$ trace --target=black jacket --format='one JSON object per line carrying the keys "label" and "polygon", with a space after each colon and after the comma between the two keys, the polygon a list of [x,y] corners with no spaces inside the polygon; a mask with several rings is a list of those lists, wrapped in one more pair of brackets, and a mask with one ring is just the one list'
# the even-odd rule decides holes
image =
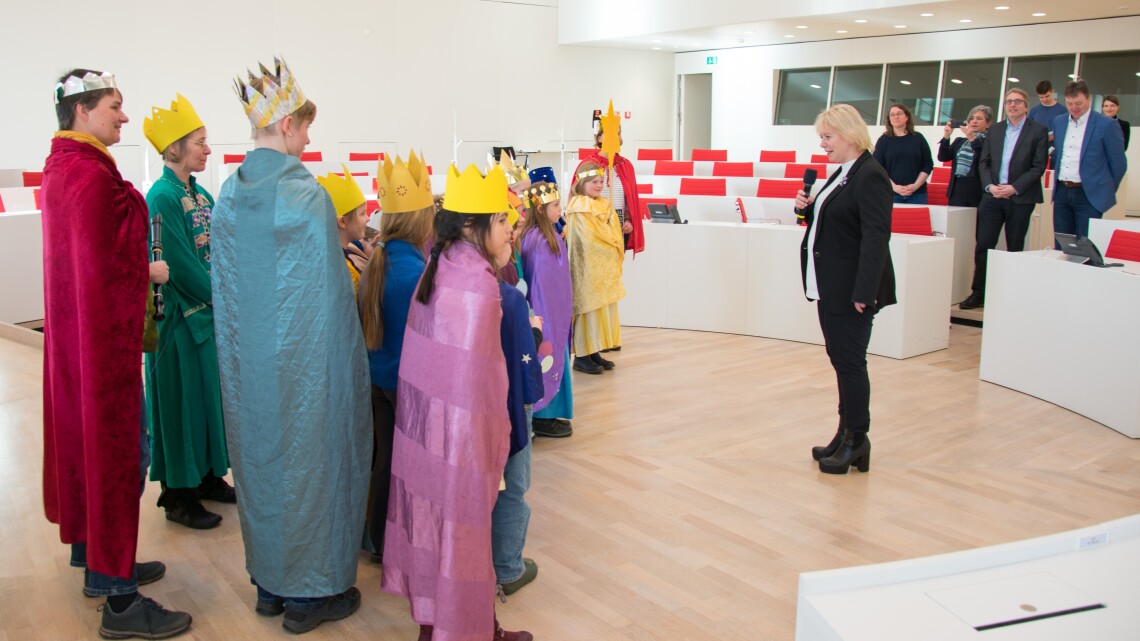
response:
{"label": "black jacket", "polygon": [[[1043,203],[1043,191],[1041,178],[1046,168],[1048,156],[1048,129],[1039,122],[1026,118],[1012,154],[1008,174],[1008,181],[1018,193],[1011,198],[1012,202],[1020,204]],[[1000,171],[1007,124],[1007,120],[996,124],[989,129],[983,145],[981,157],[977,160],[983,193],[988,185],[1000,184]]]}
{"label": "black jacket", "polygon": [[937,157],[940,162],[953,161],[949,183],[947,189],[947,198],[951,206],[977,207],[981,201],[982,191],[978,170],[982,148],[984,144],[985,136],[976,136],[974,140],[970,142],[974,152],[973,162],[968,173],[962,176],[956,175],[958,162],[957,155],[962,146],[969,140],[964,137],[956,138],[952,143],[945,138],[940,141]]}
{"label": "black jacket", "polygon": [[[893,201],[893,191],[886,170],[865,151],[854,163],[844,181],[833,190],[823,204],[820,223],[815,236],[813,248],[817,286],[820,296],[819,304],[826,312],[854,312],[853,302],[866,303],[874,312],[896,302],[895,280],[889,247]],[[806,292],[807,241],[815,214],[815,203],[804,213],[807,226],[801,246],[801,274]],[[824,187],[834,181],[838,171],[828,179]]]}

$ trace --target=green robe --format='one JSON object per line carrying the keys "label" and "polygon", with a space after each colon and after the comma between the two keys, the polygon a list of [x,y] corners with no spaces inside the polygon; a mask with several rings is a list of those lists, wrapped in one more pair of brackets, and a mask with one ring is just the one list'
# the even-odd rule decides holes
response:
{"label": "green robe", "polygon": [[164,168],[162,177],[151,187],[146,198],[151,218],[161,214],[163,258],[169,265],[170,279],[164,286],[165,319],[159,322],[158,352],[146,355],[147,397],[151,420],[152,461],[150,478],[176,488],[197,487],[209,472],[224,477],[229,467],[225,439],[212,305],[209,234],[213,198],[190,177],[190,192],[171,169]]}

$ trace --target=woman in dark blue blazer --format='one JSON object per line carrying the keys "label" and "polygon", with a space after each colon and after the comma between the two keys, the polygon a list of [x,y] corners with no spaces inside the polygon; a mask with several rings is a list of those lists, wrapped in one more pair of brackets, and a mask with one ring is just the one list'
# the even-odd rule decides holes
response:
{"label": "woman in dark blue blazer", "polygon": [[993,110],[989,107],[982,104],[971,109],[964,125],[959,129],[965,136],[951,141],[953,130],[950,121],[946,124],[943,137],[940,142],[937,157],[940,162],[952,161],[951,174],[947,190],[949,206],[978,207],[983,193],[978,170],[978,164],[986,133],[993,121]]}
{"label": "woman in dark blue blazer", "polygon": [[822,149],[827,153],[829,162],[841,165],[839,170],[832,174],[817,196],[810,198],[801,190],[796,199],[796,207],[804,211],[808,227],[801,248],[801,270],[806,297],[817,302],[817,310],[828,356],[837,376],[839,395],[839,428],[829,445],[812,449],[813,459],[818,460],[821,473],[845,474],[853,463],[863,473],[869,470],[870,442],[868,438],[870,385],[866,357],[875,312],[896,302],[894,273],[889,251],[893,191],[887,171],[871,156],[866,124],[855,108],[841,103],[821,113],[815,122]]}

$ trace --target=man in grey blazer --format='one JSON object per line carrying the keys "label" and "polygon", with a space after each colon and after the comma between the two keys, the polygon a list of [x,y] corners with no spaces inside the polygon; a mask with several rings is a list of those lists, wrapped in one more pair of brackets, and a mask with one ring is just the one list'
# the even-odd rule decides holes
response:
{"label": "man in grey blazer", "polygon": [[1041,178],[1045,170],[1048,156],[1048,129],[1040,123],[1027,118],[1029,96],[1023,89],[1013,88],[1005,95],[1005,120],[991,127],[983,145],[978,164],[983,194],[978,209],[975,255],[975,267],[971,294],[958,305],[963,311],[984,306],[986,272],[988,251],[995,248],[1004,226],[1007,251],[1022,251],[1033,208],[1044,200]]}
{"label": "man in grey blazer", "polygon": [[1089,218],[1101,218],[1106,211],[1116,204],[1116,192],[1127,169],[1122,131],[1117,121],[1091,110],[1092,102],[1087,84],[1082,79],[1067,83],[1064,92],[1068,114],[1056,117],[1052,126],[1055,133],[1054,168],[1056,172],[1056,183],[1053,194],[1055,231],[1088,237]]}

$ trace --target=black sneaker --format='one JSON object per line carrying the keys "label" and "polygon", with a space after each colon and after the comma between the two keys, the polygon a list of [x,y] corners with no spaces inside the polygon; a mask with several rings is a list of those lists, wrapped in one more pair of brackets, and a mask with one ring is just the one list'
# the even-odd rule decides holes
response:
{"label": "black sneaker", "polygon": [[972,310],[980,307],[984,307],[984,297],[972,292],[966,299],[959,303],[958,307],[962,310]]}
{"label": "black sneaker", "polygon": [[[137,585],[146,585],[157,581],[164,577],[166,571],[166,567],[161,561],[153,561],[149,562],[135,563],[135,573]],[[87,597],[92,598],[106,596],[98,594],[92,593],[86,584],[87,572],[86,569],[84,573],[85,583],[82,593]]]}
{"label": "black sneaker", "polygon": [[188,613],[167,610],[160,603],[141,595],[122,613],[115,613],[108,604],[101,605],[102,619],[98,634],[105,639],[125,639],[129,638],[162,639],[177,635],[189,629],[193,618]]}
{"label": "black sneaker", "polygon": [[187,496],[165,506],[166,519],[193,529],[210,529],[218,526],[222,520],[222,516],[205,509],[200,500],[193,496]]}
{"label": "black sneaker", "polygon": [[508,595],[512,594],[531,582],[536,578],[538,571],[537,564],[531,558],[524,558],[524,572],[519,578],[512,582],[500,584],[503,594]]}
{"label": "black sneaker", "polygon": [[575,357],[573,364],[573,368],[574,370],[589,374],[601,374],[604,370],[602,366],[594,362],[589,356],[585,357]]}
{"label": "black sneaker", "polygon": [[359,590],[355,587],[351,587],[343,593],[322,599],[316,607],[304,608],[294,608],[286,606],[283,627],[286,631],[297,634],[301,634],[314,630],[323,622],[344,619],[356,612],[360,605],[361,595]]}
{"label": "black sneaker", "polygon": [[197,490],[199,499],[213,501],[230,504],[236,503],[236,491],[223,478],[215,476],[212,473],[204,478]]}
{"label": "black sneaker", "polygon": [[607,371],[614,369],[615,363],[600,356],[600,353],[595,353],[589,357],[593,362],[600,366]]}
{"label": "black sneaker", "polygon": [[564,422],[557,419],[533,418],[532,425],[533,432],[536,437],[561,438],[569,437],[574,433],[569,422]]}

